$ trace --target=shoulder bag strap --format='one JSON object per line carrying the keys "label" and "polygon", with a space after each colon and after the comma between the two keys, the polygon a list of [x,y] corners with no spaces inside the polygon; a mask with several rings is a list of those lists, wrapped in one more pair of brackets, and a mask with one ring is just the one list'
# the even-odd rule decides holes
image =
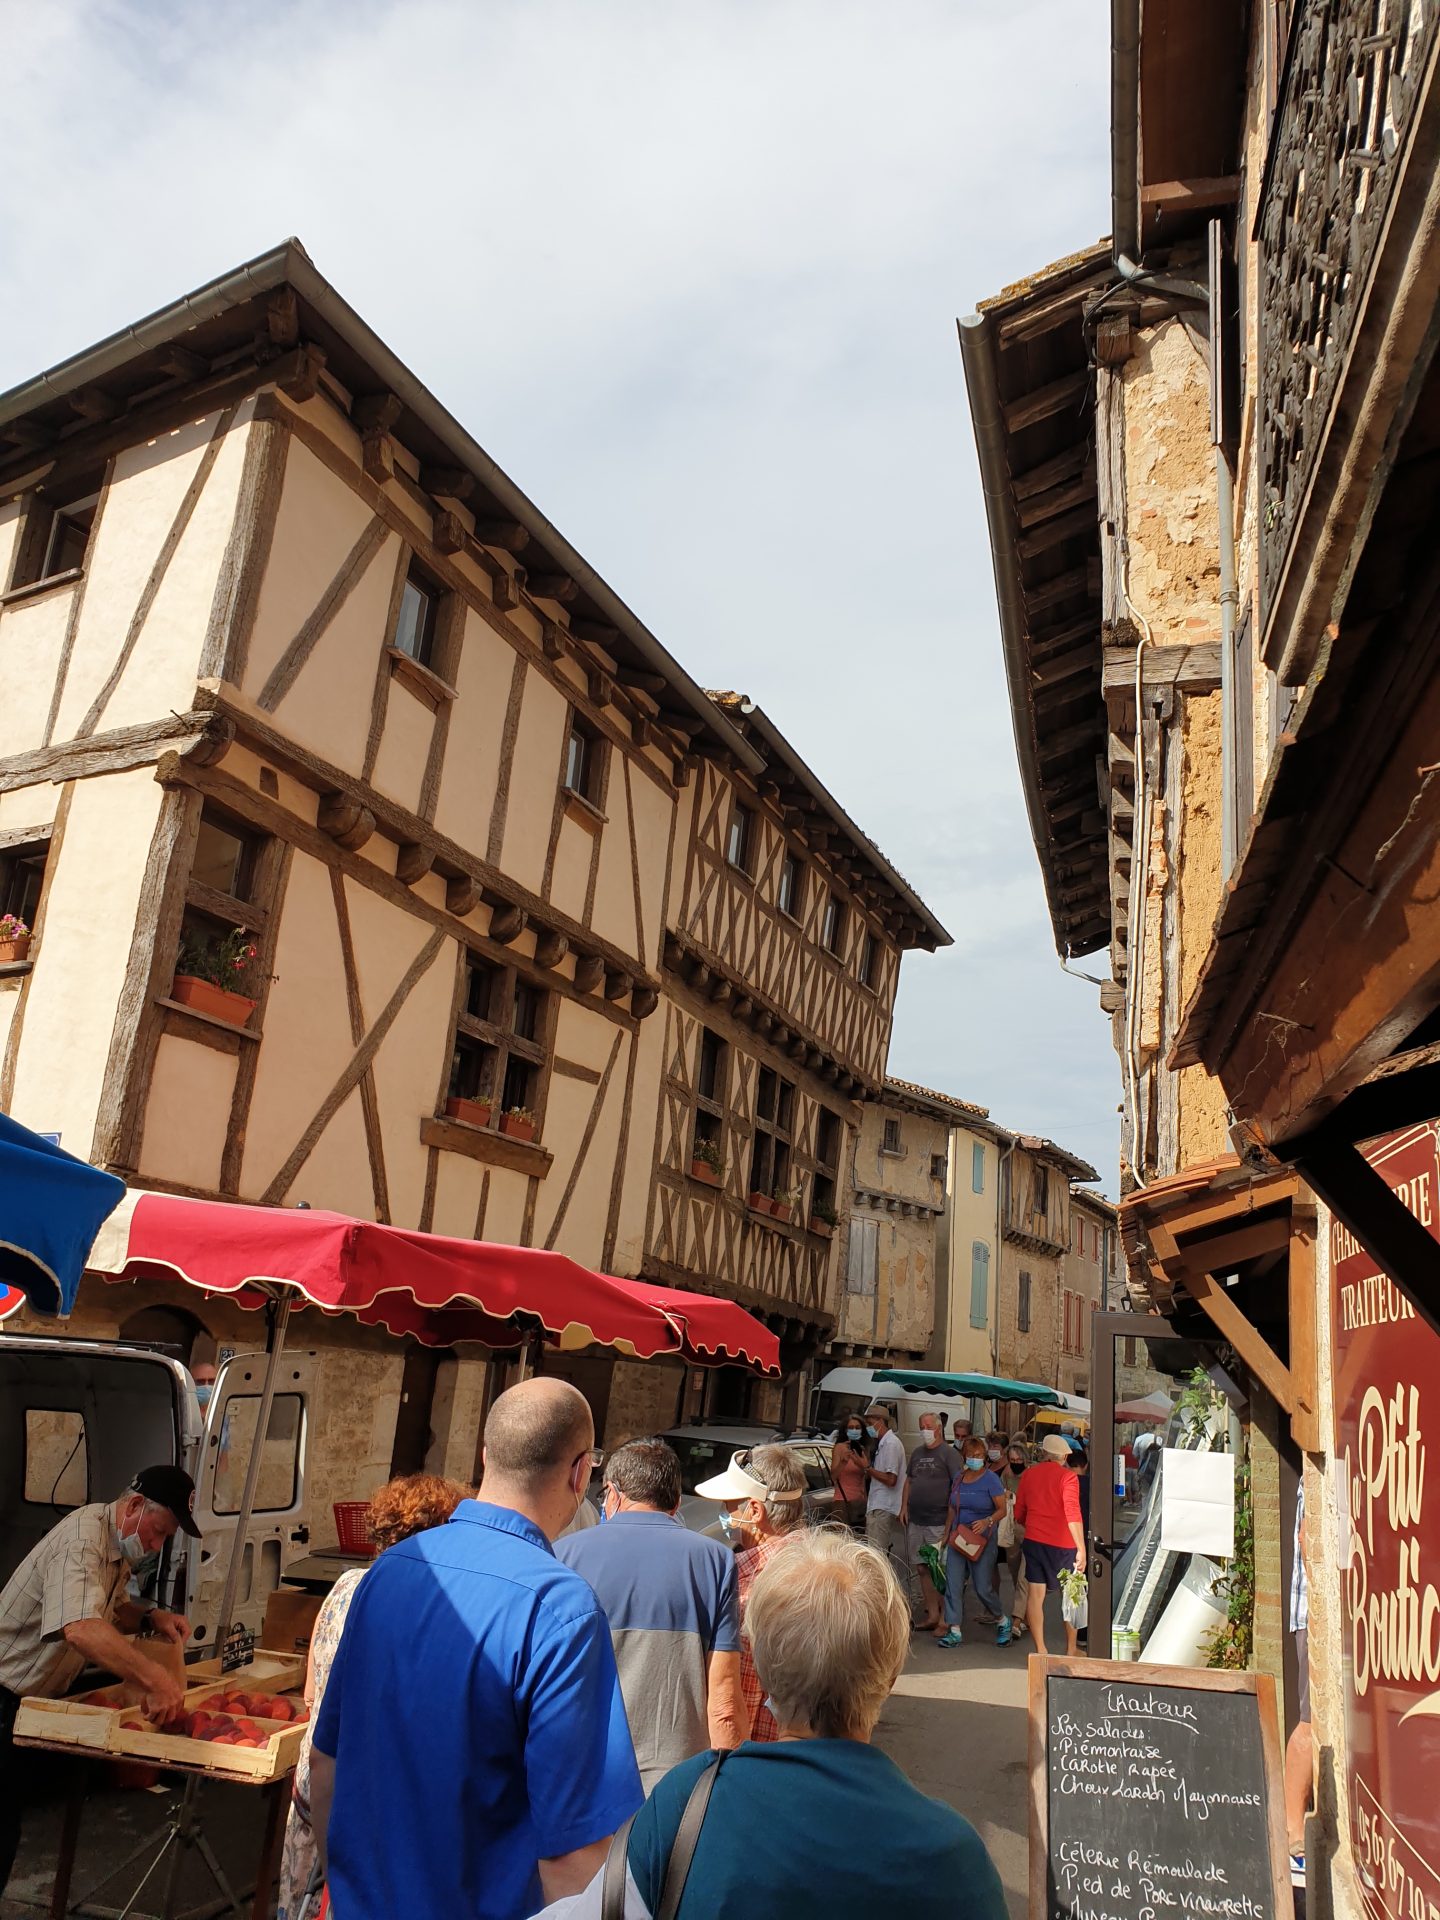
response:
{"label": "shoulder bag strap", "polygon": [[667,1865],[660,1901],[653,1920],[676,1920],[680,1904],[713,1787],[728,1753],[719,1752],[695,1783],[681,1818]]}
{"label": "shoulder bag strap", "polygon": [[624,1920],[629,1837],[637,1815],[632,1814],[612,1838],[607,1854],[603,1877],[601,1914],[603,1920]]}

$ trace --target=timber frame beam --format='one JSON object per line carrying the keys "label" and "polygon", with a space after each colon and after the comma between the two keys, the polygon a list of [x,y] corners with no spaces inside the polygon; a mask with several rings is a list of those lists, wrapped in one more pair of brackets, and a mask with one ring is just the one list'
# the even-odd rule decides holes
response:
{"label": "timber frame beam", "polygon": [[[1205,1188],[1153,1212],[1138,1193],[1123,1205],[1149,1245],[1144,1252],[1157,1304],[1173,1304],[1177,1288],[1189,1296],[1289,1417],[1296,1444],[1308,1452],[1322,1446],[1317,1379],[1315,1269],[1316,1215],[1314,1201],[1294,1172],[1251,1181],[1222,1195]],[[1289,1363],[1284,1362],[1244,1311],[1241,1297],[1224,1278],[1251,1261],[1271,1259],[1279,1253],[1287,1257]],[[1430,1243],[1440,1262],[1440,1246]]]}

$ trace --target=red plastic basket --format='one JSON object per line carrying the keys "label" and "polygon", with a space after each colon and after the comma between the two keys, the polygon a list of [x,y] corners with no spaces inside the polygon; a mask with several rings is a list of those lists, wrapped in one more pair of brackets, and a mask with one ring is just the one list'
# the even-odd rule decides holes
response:
{"label": "red plastic basket", "polygon": [[369,1523],[370,1502],[366,1501],[344,1501],[332,1503],[340,1550],[348,1554],[374,1556],[376,1545],[370,1534]]}

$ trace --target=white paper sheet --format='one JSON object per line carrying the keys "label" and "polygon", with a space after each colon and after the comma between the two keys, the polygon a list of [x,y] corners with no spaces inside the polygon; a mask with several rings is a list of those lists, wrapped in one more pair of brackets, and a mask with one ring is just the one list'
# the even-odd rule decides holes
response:
{"label": "white paper sheet", "polygon": [[1234,1552],[1235,1492],[1235,1460],[1231,1454],[1166,1448],[1162,1455],[1160,1547],[1165,1550],[1198,1553],[1218,1558],[1230,1558]]}

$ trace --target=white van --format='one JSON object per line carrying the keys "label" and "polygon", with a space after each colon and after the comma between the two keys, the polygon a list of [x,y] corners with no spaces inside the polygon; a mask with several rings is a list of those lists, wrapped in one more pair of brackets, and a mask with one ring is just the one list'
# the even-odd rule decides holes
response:
{"label": "white van", "polygon": [[892,1382],[877,1382],[874,1368],[836,1367],[824,1374],[814,1392],[812,1424],[821,1434],[832,1438],[848,1415],[863,1412],[871,1405],[885,1405],[908,1454],[922,1444],[918,1422],[920,1415],[929,1411],[946,1415],[946,1434],[953,1433],[955,1419],[968,1419],[982,1430],[990,1418],[991,1402],[970,1396],[926,1393],[898,1386]]}
{"label": "white van", "polygon": [[[197,1648],[213,1640],[255,1431],[266,1356],[242,1353],[224,1361],[203,1415],[190,1374],[180,1362],[145,1348],[96,1341],[0,1334],[0,1587],[42,1536],[78,1505],[117,1498],[140,1468],[161,1462],[186,1467],[196,1482],[195,1516],[204,1536],[198,1543],[177,1535],[161,1565],[162,1600],[192,1618]],[[243,1543],[234,1619],[257,1632],[284,1566],[309,1539],[306,1476],[315,1354],[286,1350],[270,1415],[253,1512]]]}

